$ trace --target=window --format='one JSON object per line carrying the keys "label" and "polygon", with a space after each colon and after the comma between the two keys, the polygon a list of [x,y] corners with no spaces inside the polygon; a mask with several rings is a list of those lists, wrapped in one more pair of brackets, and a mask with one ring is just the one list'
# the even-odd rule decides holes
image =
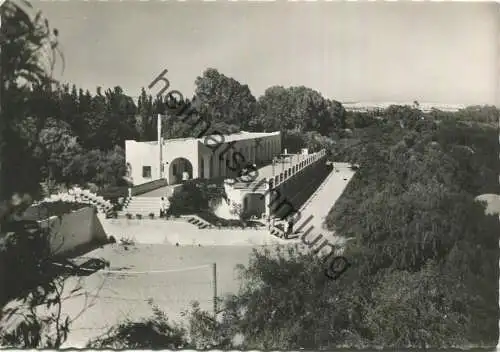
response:
{"label": "window", "polygon": [[152,177],[151,166],[143,166],[142,177],[145,178],[150,178]]}
{"label": "window", "polygon": [[177,165],[174,164],[172,167],[173,167],[173,175],[176,176],[177,174]]}

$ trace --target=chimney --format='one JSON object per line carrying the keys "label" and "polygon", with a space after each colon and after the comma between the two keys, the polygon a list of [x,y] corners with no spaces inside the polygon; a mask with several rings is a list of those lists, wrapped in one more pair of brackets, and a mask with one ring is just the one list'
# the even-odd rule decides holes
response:
{"label": "chimney", "polygon": [[159,145],[161,141],[161,131],[162,127],[161,123],[161,114],[158,114],[157,117],[157,140]]}
{"label": "chimney", "polygon": [[157,116],[157,137],[159,153],[159,164],[158,173],[159,179],[162,179],[163,174],[162,171],[162,145],[161,140],[162,118],[161,120],[162,116],[163,115],[159,114]]}

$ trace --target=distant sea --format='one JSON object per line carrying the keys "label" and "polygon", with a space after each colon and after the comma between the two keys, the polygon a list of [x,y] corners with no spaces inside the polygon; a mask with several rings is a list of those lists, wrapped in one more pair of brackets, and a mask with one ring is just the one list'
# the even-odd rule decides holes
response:
{"label": "distant sea", "polygon": [[[386,349],[382,348],[378,349],[363,349],[345,348],[326,350],[324,351],[341,352],[379,352],[383,351],[398,352],[423,352],[421,351],[430,352],[462,352],[466,351],[469,352],[496,352],[497,350],[496,345],[491,347],[473,348],[450,348],[446,349],[432,348],[425,349],[417,348],[406,349],[400,348],[394,348]],[[305,352],[316,352],[316,350],[300,350],[300,352],[304,351]],[[500,348],[498,351],[500,352]]]}

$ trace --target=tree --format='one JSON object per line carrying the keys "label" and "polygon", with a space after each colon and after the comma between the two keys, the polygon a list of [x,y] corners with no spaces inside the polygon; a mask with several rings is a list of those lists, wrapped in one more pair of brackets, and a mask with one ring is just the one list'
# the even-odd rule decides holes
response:
{"label": "tree", "polygon": [[77,184],[83,184],[91,182],[101,187],[106,188],[112,186],[118,186],[123,183],[122,179],[126,174],[125,154],[123,148],[116,146],[113,150],[105,151],[95,149],[84,152],[76,156],[66,164],[65,173],[66,179]]}
{"label": "tree", "polygon": [[1,113],[0,128],[0,200],[10,196],[11,191],[23,186],[15,181],[19,175],[18,158],[22,145],[19,141],[19,137],[15,132],[15,124],[23,118],[27,109],[26,100],[32,89],[50,90],[54,81],[51,77],[51,73],[55,66],[56,55],[60,53],[57,46],[57,30],[51,30],[47,20],[42,18],[41,14],[37,13],[32,20],[29,14],[32,5],[25,1],[20,4],[7,0],[0,9],[2,20],[1,32],[3,42],[1,55],[2,79],[0,87],[0,93],[4,102]]}
{"label": "tree", "polygon": [[279,86],[275,86],[267,89],[263,96],[259,97],[259,115],[253,124],[262,126],[266,131],[278,130],[317,131],[325,135],[329,134],[336,129],[341,128],[345,123],[345,111],[340,103],[335,101],[330,101],[322,97],[321,94],[309,88],[303,87],[296,87],[286,88]]}
{"label": "tree", "polygon": [[209,68],[203,72],[202,76],[197,78],[195,82],[196,86],[195,93],[196,97],[201,100],[201,107],[199,112],[203,120],[215,123],[224,123],[230,125],[236,125],[243,129],[247,129],[251,118],[256,114],[256,100],[247,85],[243,85],[234,79],[227,77],[220,73],[215,69]]}
{"label": "tree", "polygon": [[39,135],[38,145],[35,149],[35,154],[38,158],[43,171],[43,175],[48,181],[52,180],[63,181],[66,173],[66,168],[75,157],[81,153],[81,147],[77,141],[77,137],[73,135],[69,125],[63,122],[49,119],[44,129],[42,129]]}

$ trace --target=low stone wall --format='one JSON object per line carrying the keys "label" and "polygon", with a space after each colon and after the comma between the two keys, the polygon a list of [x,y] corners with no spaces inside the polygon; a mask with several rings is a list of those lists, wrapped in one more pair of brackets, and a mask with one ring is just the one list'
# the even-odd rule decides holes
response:
{"label": "low stone wall", "polygon": [[161,180],[157,180],[146,183],[129,188],[129,196],[134,196],[142,194],[168,185],[168,181],[165,179],[159,179]]}
{"label": "low stone wall", "polygon": [[300,174],[298,174],[283,184],[278,185],[277,190],[278,194],[273,197],[280,197],[272,199],[271,208],[271,212],[277,217],[285,216],[290,213],[289,205],[293,206],[293,209],[299,210],[304,203],[324,181],[328,175],[332,172],[332,167],[320,162],[311,166]]}
{"label": "low stone wall", "polygon": [[76,251],[92,243],[99,242],[105,242],[107,237],[102,225],[93,207],[85,207],[85,208],[60,216],[62,217],[53,216],[49,219],[38,221],[39,225],[43,228],[50,227],[51,231],[50,244],[51,250],[53,255],[60,255]]}

